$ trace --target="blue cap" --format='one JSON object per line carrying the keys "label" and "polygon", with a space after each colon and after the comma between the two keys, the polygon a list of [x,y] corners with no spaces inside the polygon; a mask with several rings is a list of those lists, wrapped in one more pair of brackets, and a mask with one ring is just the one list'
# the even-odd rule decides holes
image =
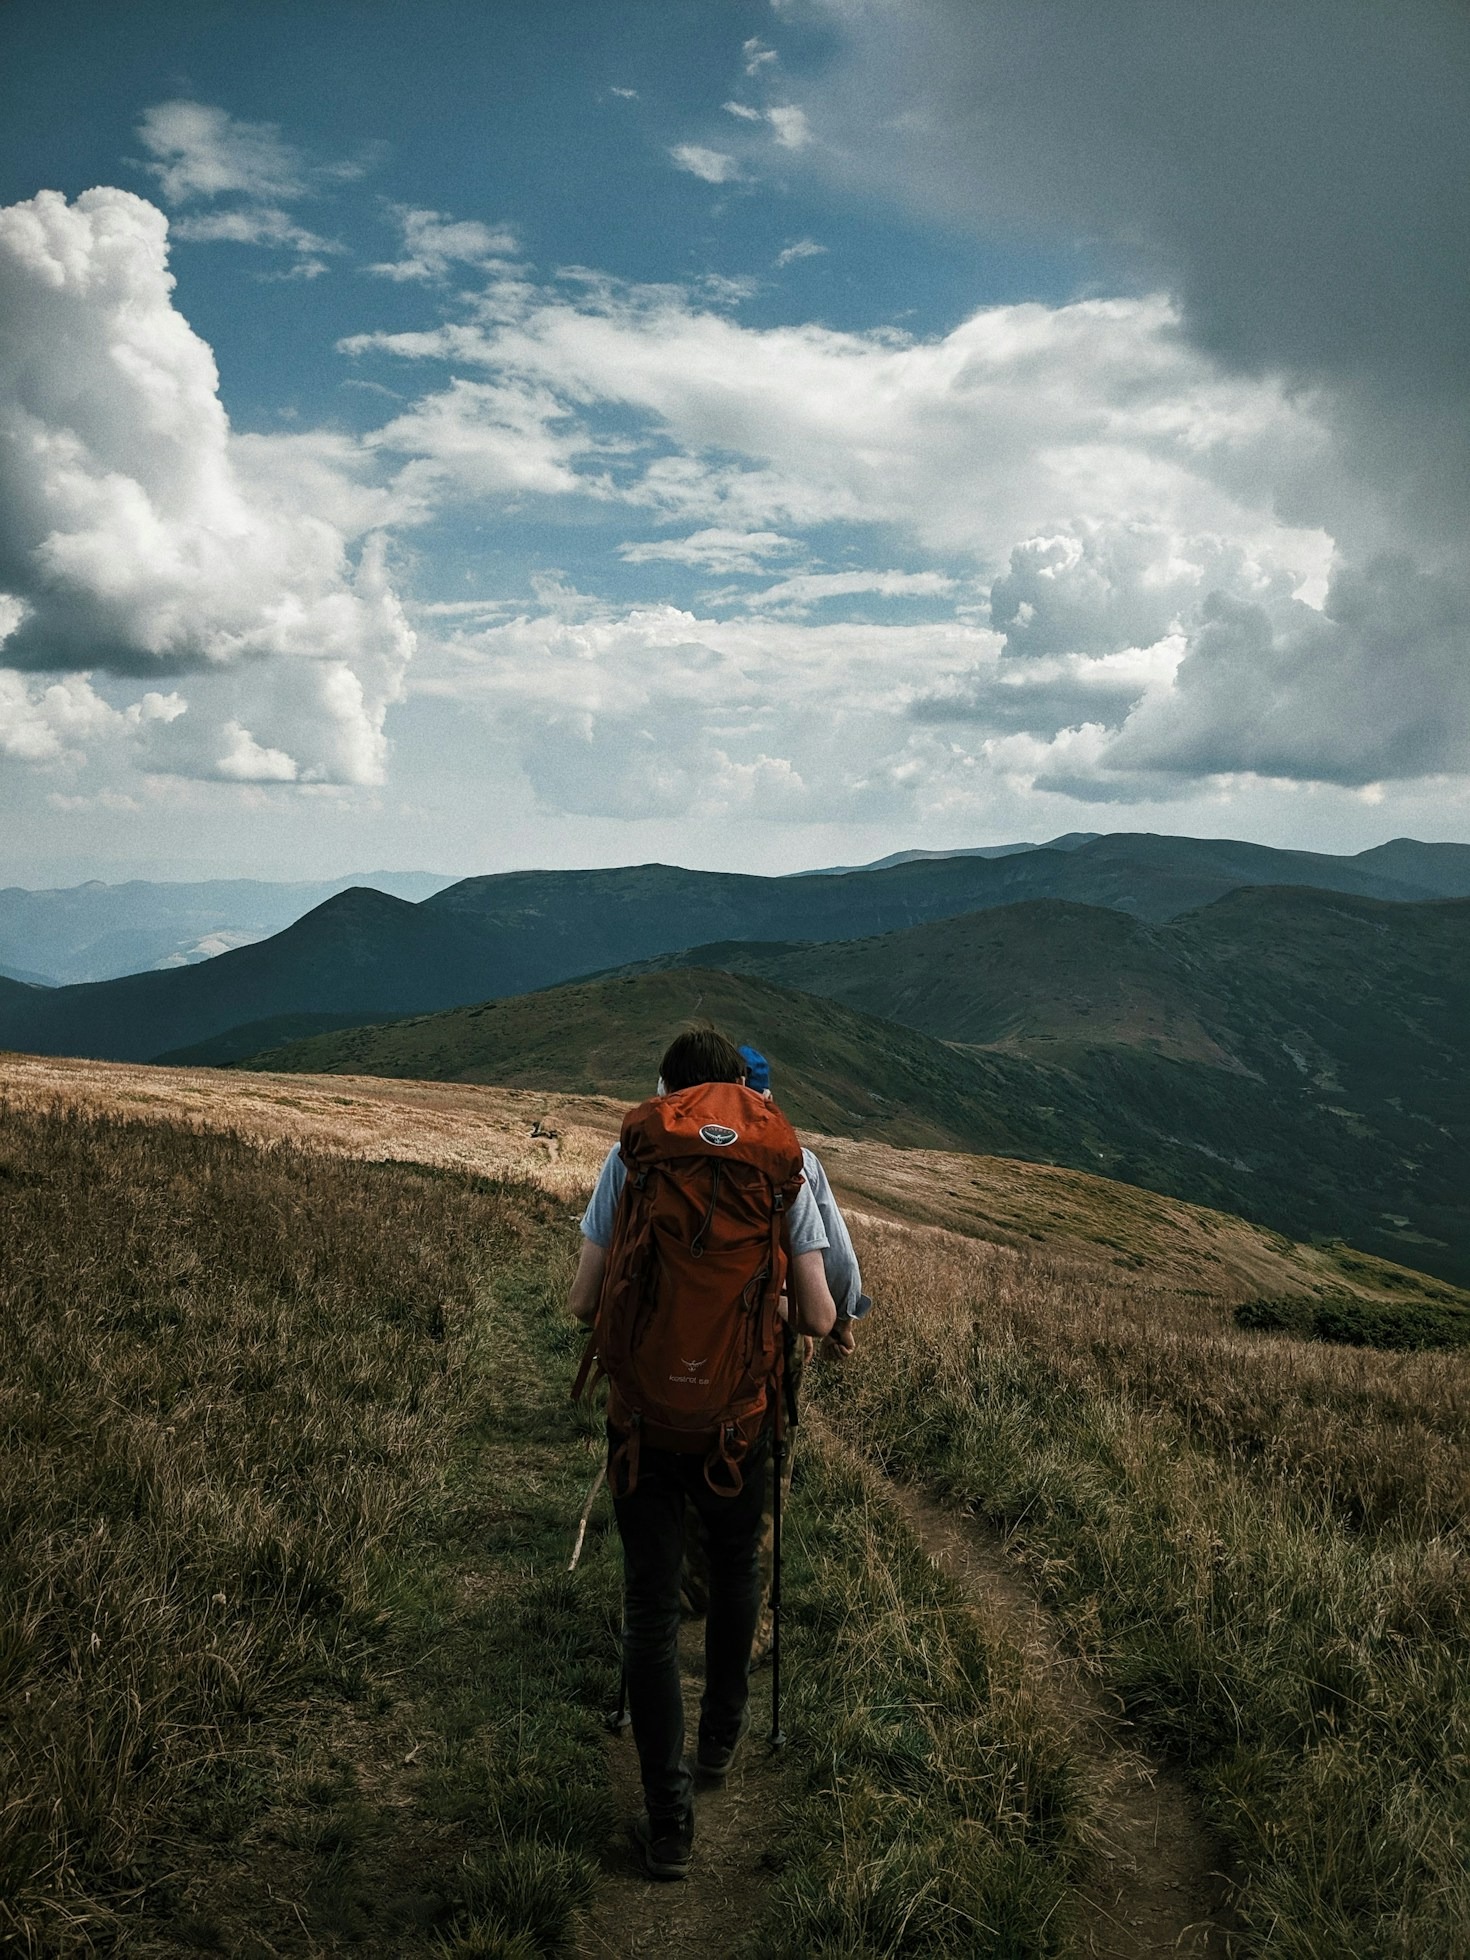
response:
{"label": "blue cap", "polygon": [[752,1045],[740,1045],[739,1052],[746,1064],[746,1087],[757,1093],[764,1093],[770,1089],[770,1069],[766,1058]]}

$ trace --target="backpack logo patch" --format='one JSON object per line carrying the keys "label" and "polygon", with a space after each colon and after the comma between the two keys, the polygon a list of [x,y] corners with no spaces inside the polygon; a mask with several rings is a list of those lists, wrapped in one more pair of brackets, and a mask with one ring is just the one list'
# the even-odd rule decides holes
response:
{"label": "backpack logo patch", "polygon": [[728,1147],[738,1140],[739,1133],[730,1127],[719,1124],[711,1123],[702,1126],[698,1134],[702,1140],[713,1146]]}

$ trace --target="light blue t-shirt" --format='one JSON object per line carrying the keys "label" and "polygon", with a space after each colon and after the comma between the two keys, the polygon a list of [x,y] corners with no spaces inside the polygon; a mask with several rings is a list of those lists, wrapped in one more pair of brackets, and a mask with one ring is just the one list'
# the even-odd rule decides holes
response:
{"label": "light blue t-shirt", "polygon": [[[821,1163],[811,1151],[802,1149],[805,1178],[792,1205],[788,1222],[788,1241],[792,1255],[821,1250],[828,1284],[840,1314],[861,1318],[861,1279],[854,1248]],[[617,1207],[626,1181],[626,1170],[617,1145],[607,1155],[581,1222],[582,1235],[605,1250],[611,1244]]]}

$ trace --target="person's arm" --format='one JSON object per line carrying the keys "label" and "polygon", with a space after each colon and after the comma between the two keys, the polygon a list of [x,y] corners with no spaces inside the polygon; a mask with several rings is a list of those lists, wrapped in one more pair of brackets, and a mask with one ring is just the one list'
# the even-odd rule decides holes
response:
{"label": "person's arm", "polygon": [[595,1317],[609,1248],[613,1237],[616,1215],[626,1175],[615,1145],[608,1153],[581,1222],[582,1244],[578,1267],[568,1297],[569,1308],[575,1319],[589,1325]]}
{"label": "person's arm", "polygon": [[845,1220],[838,1205],[823,1166],[814,1151],[803,1150],[804,1173],[829,1242],[823,1256],[824,1272],[836,1307],[836,1322],[828,1337],[832,1354],[844,1357],[853,1353],[856,1346],[854,1323],[869,1311],[872,1303],[863,1292],[857,1257]]}
{"label": "person's arm", "polygon": [[590,1324],[596,1313],[607,1256],[607,1249],[588,1238],[583,1237],[579,1262],[568,1297],[569,1308],[574,1318],[585,1324]]}
{"label": "person's arm", "polygon": [[830,1332],[837,1320],[837,1311],[825,1275],[821,1247],[793,1254],[790,1263],[789,1281],[794,1310],[793,1326],[798,1333],[824,1336]]}

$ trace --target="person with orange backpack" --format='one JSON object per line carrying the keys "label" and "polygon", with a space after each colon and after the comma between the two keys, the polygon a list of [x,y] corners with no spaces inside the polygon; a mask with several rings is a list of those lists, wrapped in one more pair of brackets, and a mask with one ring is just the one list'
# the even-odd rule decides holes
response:
{"label": "person with orange backpack", "polygon": [[[784,1444],[784,1291],[794,1332],[823,1338],[836,1323],[836,1309],[822,1268],[826,1231],[803,1176],[801,1145],[781,1112],[745,1086],[745,1063],[737,1048],[711,1028],[678,1035],[663,1056],[658,1094],[628,1113],[582,1220],[583,1244],[569,1305],[592,1332],[574,1393],[581,1392],[595,1364],[608,1383],[608,1481],[625,1558],[624,1679],[646,1806],[632,1827],[648,1875],[664,1880],[687,1876],[694,1844],[693,1779],[684,1760],[684,1717],[677,1648],[686,1502],[699,1509],[708,1536],[710,1593],[696,1763],[702,1778],[723,1780],[747,1731],[750,1659],[761,1599],[760,1549],[769,1461]],[[780,1693],[778,1645],[772,1699]]]}

